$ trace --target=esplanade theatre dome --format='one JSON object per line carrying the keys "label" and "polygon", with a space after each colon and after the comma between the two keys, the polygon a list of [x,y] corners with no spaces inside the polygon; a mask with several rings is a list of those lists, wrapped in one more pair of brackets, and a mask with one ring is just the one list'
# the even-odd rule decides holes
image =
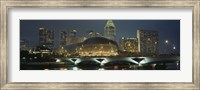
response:
{"label": "esplanade theatre dome", "polygon": [[81,56],[114,56],[118,55],[118,52],[117,52],[119,48],[118,47],[117,42],[114,41],[103,37],[91,37],[93,38],[89,38],[86,40],[76,48],[76,50],[79,54]]}

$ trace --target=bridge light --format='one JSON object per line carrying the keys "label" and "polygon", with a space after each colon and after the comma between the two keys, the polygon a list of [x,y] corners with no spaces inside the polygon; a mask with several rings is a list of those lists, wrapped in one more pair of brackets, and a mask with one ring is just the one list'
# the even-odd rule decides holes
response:
{"label": "bridge light", "polygon": [[73,70],[78,70],[78,68],[77,67],[73,67]]}
{"label": "bridge light", "polygon": [[25,60],[27,58],[25,57],[21,58]]}
{"label": "bridge light", "polygon": [[99,70],[104,70],[104,68],[100,68]]}
{"label": "bridge light", "polygon": [[56,62],[60,62],[59,58],[58,60],[57,58]]}

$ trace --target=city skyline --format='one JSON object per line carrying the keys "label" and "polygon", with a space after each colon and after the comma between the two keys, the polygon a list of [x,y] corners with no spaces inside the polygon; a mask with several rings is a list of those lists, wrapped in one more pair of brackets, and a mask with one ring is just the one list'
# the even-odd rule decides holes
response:
{"label": "city skyline", "polygon": [[[82,37],[87,37],[88,32],[92,30],[92,31],[101,33],[102,35],[104,32],[104,28],[106,24],[107,20],[21,20],[20,23],[20,39],[26,39],[28,40],[30,45],[33,47],[37,46],[39,42],[39,34],[38,29],[41,27],[47,28],[50,30],[54,30],[55,36],[55,44],[58,44],[59,32],[62,31],[70,32],[72,30],[77,30],[77,36]],[[119,41],[122,37],[135,38],[138,36],[136,34],[138,29],[141,30],[149,30],[158,31],[159,41],[159,49],[160,51],[163,45],[164,47],[165,40],[168,40],[170,44],[173,44],[173,46],[176,46],[176,51],[180,52],[180,21],[178,20],[113,20],[113,22],[116,28],[116,37],[115,41],[119,43]]]}

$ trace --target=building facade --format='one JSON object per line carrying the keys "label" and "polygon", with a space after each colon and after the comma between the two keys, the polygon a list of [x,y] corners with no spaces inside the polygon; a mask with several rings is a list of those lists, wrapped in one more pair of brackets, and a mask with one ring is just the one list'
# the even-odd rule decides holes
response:
{"label": "building facade", "polygon": [[112,20],[108,20],[104,28],[104,37],[112,40],[115,40],[116,36],[116,28]]}
{"label": "building facade", "polygon": [[66,46],[67,33],[66,31],[61,31],[60,34],[60,47],[64,46],[65,44]]}
{"label": "building facade", "polygon": [[66,45],[74,44],[84,42],[82,41],[86,40],[86,37],[70,37],[66,38]]}
{"label": "building facade", "polygon": [[46,28],[43,27],[39,28],[39,45],[42,46],[49,47],[47,48],[53,49],[54,47],[54,31],[53,30],[49,30]]}
{"label": "building facade", "polygon": [[120,42],[120,47],[122,51],[131,52],[135,52],[133,53],[138,52],[138,39],[136,38],[127,38],[123,37],[121,38],[119,44]]}
{"label": "building facade", "polygon": [[86,40],[76,48],[76,52],[81,56],[114,56],[118,55],[118,46],[116,42],[112,40],[102,37],[91,37],[93,38],[89,38]]}
{"label": "building facade", "polygon": [[21,39],[20,42],[20,50],[28,50],[29,49],[28,44],[29,46],[29,42],[27,40]]}
{"label": "building facade", "polygon": [[158,32],[156,31],[151,31],[147,30],[149,31],[145,30],[137,30],[138,45],[138,50],[141,54],[146,55],[157,55],[158,53]]}

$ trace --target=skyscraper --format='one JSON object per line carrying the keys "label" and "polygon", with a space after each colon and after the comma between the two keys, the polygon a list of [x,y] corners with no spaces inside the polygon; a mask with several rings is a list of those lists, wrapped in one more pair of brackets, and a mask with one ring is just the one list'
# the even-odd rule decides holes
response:
{"label": "skyscraper", "polygon": [[60,34],[60,46],[62,46],[66,45],[67,32],[65,31],[61,31]]}
{"label": "skyscraper", "polygon": [[149,31],[145,30],[137,30],[138,45],[138,51],[143,54],[148,55],[154,55],[158,54],[158,32],[156,31],[151,31],[147,30]]}
{"label": "skyscraper", "polygon": [[112,40],[115,40],[116,36],[116,28],[112,20],[108,20],[104,28],[104,37]]}
{"label": "skyscraper", "polygon": [[20,40],[20,50],[28,50],[28,48],[29,42],[27,40],[21,39]]}
{"label": "skyscraper", "polygon": [[54,47],[54,31],[52,30],[48,30],[47,28],[41,27],[39,29],[39,45],[42,46],[49,47],[47,48],[53,49]]}
{"label": "skyscraper", "polygon": [[125,38],[123,37],[121,38],[119,44],[120,42],[120,46],[123,51],[130,52],[138,52],[138,39],[136,38]]}

